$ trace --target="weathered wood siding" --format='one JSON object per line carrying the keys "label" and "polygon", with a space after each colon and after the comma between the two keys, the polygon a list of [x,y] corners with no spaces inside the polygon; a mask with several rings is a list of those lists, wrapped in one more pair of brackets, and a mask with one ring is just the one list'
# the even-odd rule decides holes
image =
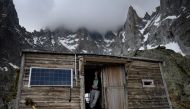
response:
{"label": "weathered wood siding", "polygon": [[126,104],[126,94],[124,90],[126,89],[124,88],[125,82],[125,75],[124,66],[120,65],[111,65],[103,68],[102,73],[103,73],[102,84],[103,88],[102,89],[102,94],[104,94],[104,100],[106,107],[105,105],[105,109],[127,109]]}
{"label": "weathered wood siding", "polygon": [[[133,61],[129,67],[128,69],[127,76],[128,74],[127,79],[128,105],[128,109],[169,109],[169,106],[162,78],[160,70],[159,63],[155,63],[139,61]],[[143,87],[142,80],[143,79],[150,79],[154,80],[155,87]]]}
{"label": "weathered wood siding", "polygon": [[[78,79],[77,83],[78,83],[76,87],[76,84],[75,77],[73,77],[73,88],[67,87],[28,87],[30,67],[38,67],[57,68],[65,68],[74,69],[75,67],[75,56],[73,55],[69,55],[47,54],[43,54],[27,53],[25,54],[24,73],[22,78],[21,91],[19,101],[19,109],[31,109],[31,107],[27,106],[25,106],[25,98],[28,97],[32,98],[33,100],[37,105],[37,109],[79,109],[80,107],[80,80]],[[71,101],[69,101],[70,99],[71,96]],[[78,71],[78,66],[77,69]],[[71,90],[71,95],[70,93]]]}

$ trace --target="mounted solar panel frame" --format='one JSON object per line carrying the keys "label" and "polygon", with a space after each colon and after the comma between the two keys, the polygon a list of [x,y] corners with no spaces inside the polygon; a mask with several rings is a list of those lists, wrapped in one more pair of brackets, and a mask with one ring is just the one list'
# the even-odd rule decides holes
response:
{"label": "mounted solar panel frame", "polygon": [[[29,87],[34,87],[32,86],[38,87],[42,86],[46,87],[46,86],[48,87],[59,86],[57,87],[62,86],[71,86],[69,87],[73,88],[73,69],[59,68],[53,68],[39,67],[30,67],[29,77],[28,86]],[[70,79],[71,83],[70,85],[31,85],[31,81],[32,69],[50,69],[57,70],[55,69],[60,70],[70,70],[71,72],[71,81]]]}

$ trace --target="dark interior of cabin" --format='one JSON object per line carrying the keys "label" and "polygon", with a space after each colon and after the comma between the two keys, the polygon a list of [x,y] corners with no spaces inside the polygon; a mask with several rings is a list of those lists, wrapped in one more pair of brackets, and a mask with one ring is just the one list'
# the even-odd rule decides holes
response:
{"label": "dark interior of cabin", "polygon": [[89,64],[84,67],[85,77],[85,97],[86,105],[86,109],[91,109],[90,106],[90,102],[89,104],[90,99],[90,95],[89,95],[92,89],[93,81],[95,77],[95,71],[99,72],[98,73],[98,78],[99,82],[98,85],[100,82],[99,88],[98,86],[98,90],[100,93],[94,109],[102,109],[101,106],[101,97],[102,99],[101,91],[101,75],[100,70],[102,66],[103,65],[95,64]]}

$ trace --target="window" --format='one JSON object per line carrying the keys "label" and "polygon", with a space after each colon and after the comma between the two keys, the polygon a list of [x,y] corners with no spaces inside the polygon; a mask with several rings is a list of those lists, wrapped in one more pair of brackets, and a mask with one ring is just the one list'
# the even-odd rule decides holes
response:
{"label": "window", "polygon": [[29,85],[28,83],[29,88],[31,86],[71,86],[72,88],[73,84],[73,70],[71,69],[67,69],[51,68],[41,68],[34,67],[30,68]]}
{"label": "window", "polygon": [[143,87],[155,87],[154,82],[153,80],[146,79],[142,79]]}

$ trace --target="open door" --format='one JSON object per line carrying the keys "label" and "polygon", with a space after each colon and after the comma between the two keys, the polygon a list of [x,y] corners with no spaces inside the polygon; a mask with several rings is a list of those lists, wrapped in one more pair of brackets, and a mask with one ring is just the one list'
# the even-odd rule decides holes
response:
{"label": "open door", "polygon": [[102,69],[102,86],[104,98],[105,109],[126,109],[126,102],[125,87],[125,73],[124,66],[120,65],[110,65],[112,66],[107,66]]}

